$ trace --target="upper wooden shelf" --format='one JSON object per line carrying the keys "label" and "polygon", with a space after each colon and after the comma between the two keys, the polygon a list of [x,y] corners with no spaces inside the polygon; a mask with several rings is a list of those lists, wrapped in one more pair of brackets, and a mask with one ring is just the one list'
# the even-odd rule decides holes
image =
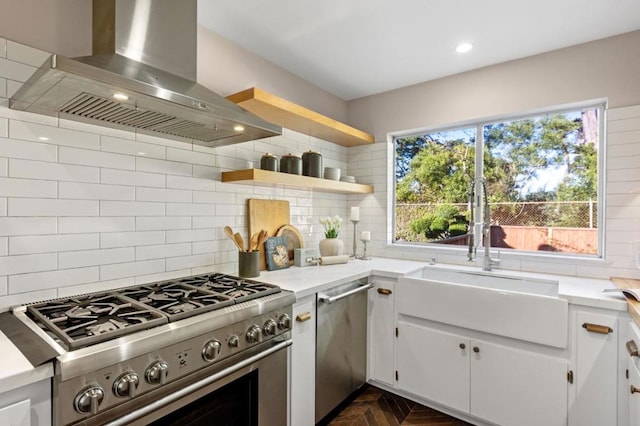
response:
{"label": "upper wooden shelf", "polygon": [[293,130],[347,147],[374,143],[374,137],[367,133],[310,110],[255,87],[227,96],[227,99],[237,104],[243,108],[268,121],[286,128]]}
{"label": "upper wooden shelf", "polygon": [[369,185],[337,181],[325,179],[264,170],[258,169],[244,169],[234,171],[222,172],[222,182],[242,183],[264,185],[282,185],[301,188],[308,188],[328,192],[351,193],[373,193],[373,186]]}

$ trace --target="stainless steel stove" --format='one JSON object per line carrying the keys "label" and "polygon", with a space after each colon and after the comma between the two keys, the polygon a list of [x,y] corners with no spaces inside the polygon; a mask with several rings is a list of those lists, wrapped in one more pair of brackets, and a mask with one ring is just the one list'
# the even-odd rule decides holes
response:
{"label": "stainless steel stove", "polygon": [[[53,417],[55,426],[78,424],[149,424],[155,421],[171,424],[166,421],[182,409],[201,410],[204,421],[210,421],[210,414],[221,404],[198,402],[244,376],[256,378],[245,388],[259,390],[260,396],[247,397],[250,411],[254,413],[241,423],[231,422],[227,424],[266,425],[286,424],[287,347],[291,344],[291,307],[295,299],[293,294],[273,285],[223,274],[207,274],[125,288],[112,291],[46,301],[15,308],[13,313],[58,353],[54,364],[53,397]],[[281,395],[271,394],[275,384],[280,384],[277,388]]]}

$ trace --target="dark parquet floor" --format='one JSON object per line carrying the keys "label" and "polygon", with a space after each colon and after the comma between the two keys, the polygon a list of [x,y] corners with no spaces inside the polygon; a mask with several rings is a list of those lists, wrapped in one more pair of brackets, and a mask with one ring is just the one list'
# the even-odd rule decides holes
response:
{"label": "dark parquet floor", "polygon": [[471,426],[470,424],[414,402],[365,384],[366,387],[356,398],[335,417],[330,421],[329,426],[397,426],[404,425],[421,426]]}

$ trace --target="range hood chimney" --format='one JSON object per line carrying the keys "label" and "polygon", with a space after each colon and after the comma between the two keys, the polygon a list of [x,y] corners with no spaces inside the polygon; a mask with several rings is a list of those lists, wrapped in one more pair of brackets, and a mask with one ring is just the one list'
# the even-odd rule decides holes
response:
{"label": "range hood chimney", "polygon": [[93,55],[71,59],[53,54],[10,99],[10,108],[111,127],[133,130],[143,133],[214,147],[282,134],[282,128],[255,116],[219,95],[196,83],[197,19],[197,0],[93,0]]}

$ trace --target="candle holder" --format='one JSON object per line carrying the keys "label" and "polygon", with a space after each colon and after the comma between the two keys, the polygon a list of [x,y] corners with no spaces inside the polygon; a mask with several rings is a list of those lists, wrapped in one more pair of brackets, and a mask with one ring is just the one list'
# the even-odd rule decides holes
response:
{"label": "candle holder", "polygon": [[351,223],[352,221],[354,227],[353,232],[353,252],[349,257],[349,258],[358,259],[357,252],[357,248],[356,231],[357,225],[359,221],[360,220],[351,220]]}
{"label": "candle holder", "polygon": [[361,257],[358,258],[361,260],[371,260],[372,258],[368,256],[367,255],[367,246],[368,240],[363,239],[360,241],[362,241],[364,245],[364,249],[363,254]]}

